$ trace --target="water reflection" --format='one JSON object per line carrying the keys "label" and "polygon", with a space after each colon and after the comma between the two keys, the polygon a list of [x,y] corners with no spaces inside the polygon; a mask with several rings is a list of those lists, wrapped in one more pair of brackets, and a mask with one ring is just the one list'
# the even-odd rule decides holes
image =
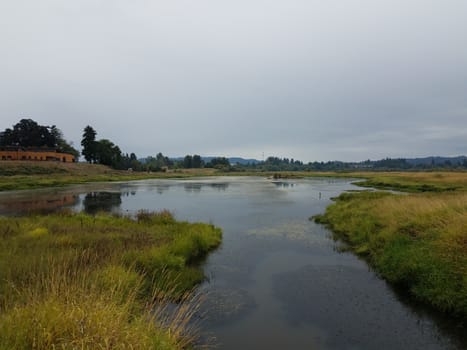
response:
{"label": "water reflection", "polygon": [[210,184],[210,187],[214,189],[217,189],[219,191],[224,191],[228,188],[229,184],[227,183],[214,183]]}
{"label": "water reflection", "polygon": [[294,183],[279,181],[274,181],[272,183],[277,186],[275,187],[286,188],[292,188],[296,185]]}
{"label": "water reflection", "polygon": [[54,212],[63,208],[75,206],[79,201],[79,196],[75,194],[65,193],[59,193],[55,194],[45,193],[43,194],[39,193],[35,196],[30,197],[14,196],[1,200],[0,203],[0,213],[3,215],[12,215],[29,213],[30,214],[45,214]]}
{"label": "water reflection", "polygon": [[190,193],[199,193],[204,188],[202,187],[206,187],[214,189],[218,191],[224,191],[229,187],[229,183],[225,182],[220,183],[216,182],[209,183],[189,182],[185,183],[184,184],[184,188],[185,192]]}
{"label": "water reflection", "polygon": [[199,183],[185,183],[184,186],[185,192],[190,193],[198,193],[200,192],[203,185]]}
{"label": "water reflection", "polygon": [[158,185],[160,186],[156,186],[156,191],[160,194],[162,194],[170,188],[170,186],[168,185]]}
{"label": "water reflection", "polygon": [[[121,205],[122,201],[120,192],[90,192],[85,195],[83,202],[84,211],[90,214],[95,214],[101,211],[107,212],[111,212],[117,210]],[[126,196],[130,195],[131,192],[126,192]]]}

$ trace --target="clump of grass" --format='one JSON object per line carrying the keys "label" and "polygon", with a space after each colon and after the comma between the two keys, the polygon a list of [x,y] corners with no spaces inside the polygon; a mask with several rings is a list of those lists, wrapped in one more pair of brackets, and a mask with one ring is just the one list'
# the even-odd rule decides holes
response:
{"label": "clump of grass", "polygon": [[221,233],[219,229],[207,224],[194,224],[176,221],[168,211],[157,213],[144,213],[144,220],[112,215],[90,215],[65,213],[53,215],[16,218],[0,218],[0,226],[3,230],[0,246],[0,349],[100,348],[111,349],[183,349],[192,341],[195,334],[191,332],[189,325],[199,299],[193,300],[191,290],[204,276],[193,257],[202,258],[220,243]]}
{"label": "clump of grass", "polygon": [[439,309],[463,317],[467,317],[467,195],[464,191],[459,193],[399,195],[377,192],[365,192],[361,193],[346,193],[337,198],[337,202],[327,208],[325,215],[318,217],[316,221],[330,225],[338,237],[342,237],[349,242],[355,252],[365,256],[380,274],[390,282],[404,286],[417,298]]}
{"label": "clump of grass", "polygon": [[44,236],[48,234],[48,230],[46,228],[38,227],[26,233],[26,235],[30,238],[38,238]]}
{"label": "clump of grass", "polygon": [[173,214],[168,210],[164,209],[164,210],[157,212],[153,212],[145,210],[141,210],[137,212],[136,217],[137,221],[140,222],[149,222],[163,224],[171,224],[175,222],[175,220]]}
{"label": "clump of grass", "polygon": [[[53,348],[72,349],[80,348],[87,349],[103,348],[108,349],[185,349],[196,337],[196,329],[193,329],[191,320],[199,305],[199,299],[186,292],[183,298],[175,305],[167,293],[156,292],[147,304],[139,303],[140,279],[130,278],[137,283],[128,288],[125,273],[119,272],[121,278],[117,278],[115,285],[104,286],[91,280],[71,280],[65,276],[55,275],[55,282],[47,284],[40,294],[30,293],[28,302],[9,309],[0,317],[0,349],[49,349]],[[58,289],[59,281],[65,282],[67,280],[66,287],[63,283]]]}

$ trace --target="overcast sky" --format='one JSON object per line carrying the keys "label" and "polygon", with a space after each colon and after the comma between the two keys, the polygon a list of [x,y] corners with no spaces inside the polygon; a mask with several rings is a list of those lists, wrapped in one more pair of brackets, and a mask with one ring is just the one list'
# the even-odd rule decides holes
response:
{"label": "overcast sky", "polygon": [[9,128],[25,116],[45,125],[57,125],[76,146],[80,145],[83,128],[89,124],[97,131],[98,137],[111,139],[125,152],[134,152],[140,157],[162,153],[169,156],[191,154],[253,157],[259,159],[265,154],[311,161],[330,160],[356,161],[371,158],[467,154],[467,0],[193,0],[0,0],[0,129]]}

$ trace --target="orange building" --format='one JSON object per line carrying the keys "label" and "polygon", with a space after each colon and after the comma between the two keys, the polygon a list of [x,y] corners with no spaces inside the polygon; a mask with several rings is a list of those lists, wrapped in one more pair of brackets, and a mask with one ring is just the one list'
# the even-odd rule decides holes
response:
{"label": "orange building", "polygon": [[28,149],[30,148],[22,149],[23,148],[13,149],[9,147],[7,148],[0,148],[0,160],[20,160],[43,161],[72,162],[76,161],[74,156],[70,154],[57,152],[55,149]]}

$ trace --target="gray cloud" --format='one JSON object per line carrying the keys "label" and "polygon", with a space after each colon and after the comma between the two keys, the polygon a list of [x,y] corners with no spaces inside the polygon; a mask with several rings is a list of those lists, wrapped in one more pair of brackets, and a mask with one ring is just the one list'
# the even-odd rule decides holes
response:
{"label": "gray cloud", "polygon": [[44,124],[57,124],[78,146],[84,125],[91,124],[101,137],[110,138],[124,150],[143,156],[161,152],[172,156],[193,153],[261,158],[262,154],[292,157],[307,161],[336,159],[357,160],[386,157],[466,154],[467,148],[467,5],[465,1],[410,0],[282,1],[261,0],[215,1],[83,0],[79,2],[16,0],[0,3],[0,114],[3,128],[13,125],[20,117],[28,116]]}

